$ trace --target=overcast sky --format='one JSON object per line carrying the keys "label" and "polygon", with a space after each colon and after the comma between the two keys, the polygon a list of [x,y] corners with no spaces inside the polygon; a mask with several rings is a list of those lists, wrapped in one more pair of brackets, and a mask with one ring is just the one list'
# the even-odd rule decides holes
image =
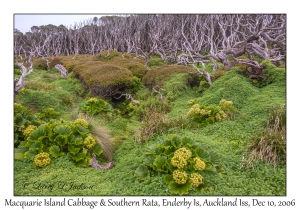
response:
{"label": "overcast sky", "polygon": [[55,14],[44,15],[30,14],[24,14],[20,15],[15,13],[14,18],[14,28],[18,29],[19,30],[23,33],[30,31],[31,27],[34,26],[38,26],[51,24],[56,26],[63,25],[67,27],[73,26],[75,22],[79,23],[80,22],[94,18],[95,16],[99,18],[100,17],[104,15],[102,14],[87,14],[89,15],[83,14],[70,15],[66,14],[61,15]]}

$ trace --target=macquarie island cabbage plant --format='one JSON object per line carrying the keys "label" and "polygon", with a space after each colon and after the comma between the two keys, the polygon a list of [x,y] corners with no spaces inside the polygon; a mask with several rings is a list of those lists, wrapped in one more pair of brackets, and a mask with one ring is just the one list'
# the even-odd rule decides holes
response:
{"label": "macquarie island cabbage plant", "polygon": [[222,99],[220,100],[219,105],[209,104],[199,104],[194,102],[196,101],[192,99],[188,101],[188,104],[193,105],[190,109],[187,114],[188,116],[195,125],[203,126],[209,123],[213,123],[222,121],[226,119],[235,113],[237,109],[233,106],[233,102]]}
{"label": "macquarie island cabbage plant", "polygon": [[195,191],[199,191],[208,186],[209,186],[209,173],[212,172],[225,174],[225,171],[222,165],[220,157],[206,145],[202,144],[201,145],[186,137],[180,138],[174,135],[170,135],[165,139],[161,140],[156,144],[149,146],[145,153],[145,158],[142,164],[135,170],[135,176],[140,179],[145,179],[149,177],[150,170],[165,174],[164,179],[165,183],[166,183],[171,194],[180,194],[178,195],[188,194],[192,187]]}
{"label": "macquarie island cabbage plant", "polygon": [[[53,109],[44,111],[36,115],[32,115],[27,109],[19,104],[15,104],[15,124],[14,122],[15,130],[15,159],[25,159],[32,160],[34,165],[39,167],[43,167],[50,164],[51,158],[56,158],[60,156],[67,155],[70,157],[77,166],[84,166],[89,165],[92,158],[92,154],[99,155],[103,153],[102,147],[96,137],[92,134],[94,127],[85,120],[83,119],[77,119],[71,122],[57,119],[49,119],[49,116],[51,116],[55,113]],[[46,118],[46,121],[41,120]],[[38,118],[39,115],[42,119]],[[20,134],[22,130],[22,135]]]}

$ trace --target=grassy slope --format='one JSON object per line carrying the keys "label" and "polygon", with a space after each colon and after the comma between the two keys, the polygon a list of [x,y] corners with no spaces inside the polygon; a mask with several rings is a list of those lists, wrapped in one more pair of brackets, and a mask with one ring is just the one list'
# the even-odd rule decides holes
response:
{"label": "grassy slope", "polygon": [[[241,168],[241,161],[250,137],[263,128],[270,104],[280,104],[285,103],[285,86],[280,83],[274,83],[262,88],[253,87],[252,81],[238,75],[234,69],[217,80],[201,97],[186,88],[179,89],[179,94],[173,96],[171,116],[187,113],[190,107],[186,102],[190,99],[195,99],[200,103],[211,103],[218,104],[221,98],[232,100],[239,111],[233,119],[209,125],[200,129],[183,129],[171,130],[176,134],[189,137],[196,141],[208,143],[221,156],[228,175],[212,174],[210,180],[214,188],[197,193],[192,191],[189,195],[286,195],[286,166],[278,166],[275,171],[274,166],[261,163],[254,169]],[[15,161],[15,195],[125,195],[170,195],[163,180],[163,175],[152,173],[148,179],[140,181],[134,177],[135,168],[143,161],[143,153],[148,145],[154,144],[156,139],[165,136],[168,132],[156,136],[147,143],[141,144],[136,143],[131,135],[138,127],[139,123],[135,121],[128,121],[129,130],[123,132],[123,138],[114,155],[115,167],[107,171],[95,170],[89,167],[76,167],[65,157],[54,159],[50,165],[44,168],[37,168],[29,162],[23,161]],[[57,85],[55,90],[31,90],[22,92],[17,95],[16,101],[36,111],[49,107],[55,108],[61,112],[64,119],[71,120],[73,111],[77,109],[83,99],[78,95],[83,94],[78,82],[70,77],[66,80],[59,79],[59,72],[48,72],[57,76],[58,80],[49,78],[44,71],[36,71],[29,79]],[[119,132],[113,124],[101,119],[96,119],[97,123],[106,124],[113,134]],[[179,82],[171,79],[169,88]]]}

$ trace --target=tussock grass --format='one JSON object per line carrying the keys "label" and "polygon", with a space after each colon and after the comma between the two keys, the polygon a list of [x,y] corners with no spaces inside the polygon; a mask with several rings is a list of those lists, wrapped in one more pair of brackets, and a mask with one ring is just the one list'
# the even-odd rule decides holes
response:
{"label": "tussock grass", "polygon": [[25,87],[29,89],[42,91],[47,90],[54,90],[58,88],[58,86],[56,84],[52,83],[49,84],[49,83],[40,82],[36,81],[26,81],[25,83]]}
{"label": "tussock grass", "polygon": [[286,158],[286,118],[285,105],[279,106],[271,106],[271,114],[267,121],[267,125],[262,132],[252,137],[251,142],[245,154],[245,159],[244,157],[243,163],[246,167],[253,166],[260,160],[262,160],[269,164],[273,164],[275,166],[279,164],[285,164]]}
{"label": "tussock grass", "polygon": [[160,134],[164,132],[173,132],[178,129],[182,129],[188,126],[188,119],[186,115],[179,115],[172,117],[169,116],[163,112],[159,112],[154,109],[149,108],[145,108],[145,111],[142,119],[142,123],[136,134],[133,138],[139,143],[148,142],[149,138],[156,134]]}
{"label": "tussock grass", "polygon": [[92,116],[89,116],[82,113],[79,113],[77,118],[86,120],[87,122],[93,126],[93,128],[92,132],[91,132],[101,146],[103,151],[104,156],[110,161],[114,160],[113,159],[113,156],[115,149],[113,144],[111,140],[112,139],[107,128],[96,123]]}

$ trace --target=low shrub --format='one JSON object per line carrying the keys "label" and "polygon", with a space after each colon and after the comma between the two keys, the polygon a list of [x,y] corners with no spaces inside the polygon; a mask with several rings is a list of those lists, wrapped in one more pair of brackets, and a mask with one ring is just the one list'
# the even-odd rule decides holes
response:
{"label": "low shrub", "polygon": [[[141,79],[147,72],[146,67],[142,64],[138,62],[132,61],[128,61],[121,64],[120,65],[120,66],[127,69],[131,71],[133,76],[134,76]],[[117,64],[118,66],[118,63]]]}
{"label": "low shrub", "polygon": [[100,53],[94,56],[93,60],[98,61],[109,61],[116,57],[120,57],[123,55],[119,52],[114,50],[105,50]]}
{"label": "low shrub", "polygon": [[40,58],[37,58],[33,59],[33,67],[39,69],[43,70],[47,70],[48,68],[47,63],[44,59]]}
{"label": "low shrub", "polygon": [[132,79],[133,75],[132,75],[131,71],[127,70],[127,69],[116,66],[117,65],[104,64],[98,61],[94,61],[90,62],[86,62],[86,64],[76,65],[73,70],[75,74],[93,94],[102,97],[107,97],[112,96],[131,86],[132,84]]}
{"label": "low shrub", "polygon": [[56,58],[51,59],[50,61],[49,68],[54,68],[56,64],[62,64],[62,63],[61,59],[56,57]]}
{"label": "low shrub", "polygon": [[94,97],[95,98],[91,98],[84,103],[81,107],[80,109],[85,113],[89,114],[90,115],[97,115],[101,113],[105,113],[110,112],[113,110],[111,105],[104,100],[103,99],[99,99]]}
{"label": "low shrub", "polygon": [[168,65],[164,66],[161,66],[147,71],[146,75],[143,77],[142,82],[145,86],[152,87],[156,84],[160,86],[163,86],[164,82],[170,78],[170,76],[175,74],[182,73],[187,73],[193,71],[190,69],[192,68],[187,66],[173,65]]}
{"label": "low shrub", "polygon": [[155,68],[160,66],[167,65],[167,63],[158,56],[151,56],[148,62],[148,66],[151,68]]}
{"label": "low shrub", "polygon": [[165,139],[160,140],[156,144],[149,146],[145,153],[145,158],[142,164],[138,166],[135,172],[135,177],[142,179],[148,178],[151,171],[154,171],[165,174],[164,179],[165,183],[166,183],[171,194],[176,194],[181,195],[188,194],[191,189],[193,189],[198,192],[209,186],[209,173],[216,172],[225,173],[220,157],[206,145],[202,145],[195,143],[191,138],[180,138],[171,134]]}
{"label": "low shrub", "polygon": [[187,114],[190,119],[194,122],[196,126],[203,126],[209,123],[211,124],[213,123],[222,121],[228,118],[228,116],[233,114],[236,110],[237,109],[233,106],[233,102],[222,99],[219,104],[220,105],[209,104],[211,105],[205,104],[193,104],[196,102],[192,101],[187,102],[192,105],[193,105]]}

